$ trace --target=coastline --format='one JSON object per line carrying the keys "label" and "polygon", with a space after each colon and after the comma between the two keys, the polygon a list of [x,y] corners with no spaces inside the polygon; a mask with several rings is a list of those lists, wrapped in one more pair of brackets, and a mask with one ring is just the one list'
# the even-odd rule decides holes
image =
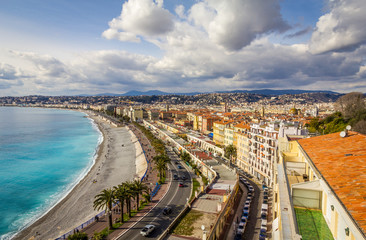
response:
{"label": "coastline", "polygon": [[126,127],[121,127],[117,128],[102,120],[102,118],[92,113],[83,111],[97,126],[103,137],[103,140],[97,148],[97,155],[95,158],[94,163],[86,174],[74,188],[61,200],[46,213],[36,221],[14,236],[13,239],[55,239],[72,230],[76,227],[94,217],[100,211],[94,211],[93,206],[94,196],[104,189],[112,187],[121,183],[127,180],[131,180],[137,177],[142,177],[136,172],[137,165],[143,164],[141,158],[136,156],[140,155],[145,159],[139,142],[133,141],[134,134]]}

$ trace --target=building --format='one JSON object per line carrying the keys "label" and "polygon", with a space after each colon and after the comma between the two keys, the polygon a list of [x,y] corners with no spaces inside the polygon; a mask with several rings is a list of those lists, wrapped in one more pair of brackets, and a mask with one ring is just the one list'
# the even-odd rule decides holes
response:
{"label": "building", "polygon": [[234,126],[234,143],[237,150],[237,154],[236,165],[245,171],[249,172],[249,139],[250,125],[243,122]]}
{"label": "building", "polygon": [[[289,139],[285,141],[280,141],[279,147],[280,151],[278,169],[278,180],[275,185],[274,210],[274,216],[277,226],[273,226],[273,239],[287,239],[289,226],[294,225],[293,229],[305,239],[310,239],[312,232],[299,222],[299,211],[304,210],[320,214],[324,220],[315,223],[319,225],[323,222],[334,239],[353,240],[366,239],[366,135],[351,131],[344,137],[337,133],[302,139]],[[285,214],[283,202],[292,202],[294,209],[288,209]],[[315,226],[323,231],[327,231],[323,226]],[[317,239],[326,239],[323,235]],[[297,218],[292,215],[298,215]]]}
{"label": "building", "polygon": [[214,122],[213,128],[213,132],[214,136],[213,137],[213,141],[216,143],[214,144],[223,145],[225,144],[225,128],[230,127],[228,126],[234,122],[231,120],[222,120],[220,121]]}
{"label": "building", "polygon": [[307,130],[301,128],[298,122],[285,122],[283,121],[267,122],[262,121],[258,123],[252,123],[250,127],[249,142],[250,149],[249,150],[249,172],[265,184],[271,186],[273,182],[273,169],[274,163],[277,159],[278,138],[287,135],[307,135]]}

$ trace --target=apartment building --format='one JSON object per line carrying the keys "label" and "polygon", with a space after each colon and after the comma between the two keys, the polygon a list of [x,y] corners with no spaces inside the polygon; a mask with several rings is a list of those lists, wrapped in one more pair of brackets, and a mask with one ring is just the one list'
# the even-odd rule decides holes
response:
{"label": "apartment building", "polygon": [[214,144],[224,145],[225,143],[225,128],[229,127],[233,122],[232,120],[223,120],[215,122],[214,121],[213,130],[213,141],[216,143]]}
{"label": "apartment building", "polygon": [[234,143],[234,127],[233,129],[232,125],[228,125],[230,126],[225,127],[224,132],[224,146],[233,145]]}
{"label": "apartment building", "polygon": [[237,150],[237,154],[236,165],[245,171],[249,172],[249,139],[250,125],[243,122],[234,126],[234,146],[235,146]]}
{"label": "apartment building", "polygon": [[258,123],[252,123],[250,127],[249,152],[249,172],[265,184],[272,187],[273,179],[273,167],[274,163],[277,159],[278,138],[284,136],[288,134],[293,135],[307,135],[307,130],[301,128],[298,122],[288,122],[282,121],[268,122],[262,121]]}
{"label": "apartment building", "polygon": [[[279,162],[277,166],[278,176],[274,189],[274,214],[273,239],[289,239],[294,236],[301,235],[303,239],[326,239],[333,238],[337,240],[357,240],[366,239],[366,157],[366,135],[350,131],[346,134],[337,133],[302,139],[291,139],[281,140],[279,144]],[[309,225],[303,224],[306,220],[314,222],[312,230]],[[286,202],[292,202],[293,209],[286,207]],[[320,219],[313,219],[317,214],[321,215]],[[301,212],[312,213],[307,215],[302,215]]]}

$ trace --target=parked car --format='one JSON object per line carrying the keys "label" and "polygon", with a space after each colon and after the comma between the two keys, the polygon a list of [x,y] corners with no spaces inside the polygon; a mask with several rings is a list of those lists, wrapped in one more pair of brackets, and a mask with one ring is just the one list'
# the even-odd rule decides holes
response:
{"label": "parked car", "polygon": [[141,235],[144,236],[149,236],[155,229],[155,225],[149,224],[145,226],[140,232]]}
{"label": "parked car", "polygon": [[249,207],[244,207],[243,210],[244,214],[246,211],[249,215],[249,210],[250,212]]}
{"label": "parked car", "polygon": [[186,180],[188,178],[184,175],[182,175],[181,178],[182,180]]}
{"label": "parked car", "polygon": [[248,219],[249,215],[249,213],[243,212],[242,217],[243,219],[243,217],[247,219]]}
{"label": "parked car", "polygon": [[241,221],[238,226],[237,231],[239,233],[243,234],[245,229],[246,223],[248,221],[244,220],[246,221]]}
{"label": "parked car", "polygon": [[261,228],[260,231],[260,237],[266,238],[266,230]]}
{"label": "parked car", "polygon": [[245,201],[244,207],[250,207],[250,201],[246,200],[248,201]]}
{"label": "parked car", "polygon": [[242,240],[242,234],[240,233],[238,233],[236,234],[234,239],[237,240]]}
{"label": "parked car", "polygon": [[248,187],[250,192],[254,192],[254,189],[251,185]]}
{"label": "parked car", "polygon": [[261,214],[261,219],[263,220],[267,220],[267,213],[263,212]]}
{"label": "parked car", "polygon": [[268,200],[266,199],[264,199],[263,202],[263,204],[268,204]]}
{"label": "parked car", "polygon": [[184,187],[184,185],[181,181],[179,184],[179,187]]}
{"label": "parked car", "polygon": [[183,167],[180,165],[178,165],[178,169],[182,169]]}
{"label": "parked car", "polygon": [[166,206],[163,210],[163,214],[165,215],[168,215],[172,213],[172,208],[167,206],[167,208]]}
{"label": "parked car", "polygon": [[173,177],[174,180],[178,180],[179,179],[178,175],[174,174]]}

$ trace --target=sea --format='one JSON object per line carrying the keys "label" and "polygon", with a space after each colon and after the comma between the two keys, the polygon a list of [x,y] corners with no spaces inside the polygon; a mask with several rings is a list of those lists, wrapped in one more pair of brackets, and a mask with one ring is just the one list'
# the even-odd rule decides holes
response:
{"label": "sea", "polygon": [[0,240],[10,239],[17,233],[34,222],[47,212],[67,195],[72,189],[87,173],[95,162],[98,148],[103,139],[102,135],[95,123],[82,112],[68,110],[21,107],[0,107]]}

